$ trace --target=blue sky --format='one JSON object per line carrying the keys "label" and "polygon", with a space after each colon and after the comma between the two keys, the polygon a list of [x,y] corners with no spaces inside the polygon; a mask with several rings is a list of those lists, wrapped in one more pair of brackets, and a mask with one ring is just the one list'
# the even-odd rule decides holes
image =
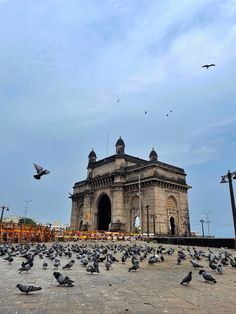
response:
{"label": "blue sky", "polygon": [[[121,134],[126,144],[126,153],[146,159],[154,146],[161,161],[184,168],[187,174],[187,183],[193,187],[189,192],[189,205],[192,230],[201,232],[200,218],[205,218],[204,212],[210,212],[210,233],[217,236],[233,237],[233,223],[228,186],[220,184],[220,177],[229,170],[236,170],[235,158],[236,148],[236,88],[236,0],[205,0],[201,1],[101,0],[43,0],[39,1],[23,0],[0,0],[0,111],[1,121],[0,125],[1,161],[0,203],[10,207],[10,214],[23,216],[25,203],[21,199],[32,200],[27,215],[43,223],[59,220],[69,224],[71,203],[67,197],[75,182],[85,179],[88,154],[93,147],[99,160],[106,156],[108,134],[108,155],[114,154],[116,141]],[[34,169],[32,163],[38,163],[52,172],[40,181],[33,180]],[[215,63],[216,67],[205,70],[200,67],[208,63]],[[170,117],[165,115],[172,110]]]}

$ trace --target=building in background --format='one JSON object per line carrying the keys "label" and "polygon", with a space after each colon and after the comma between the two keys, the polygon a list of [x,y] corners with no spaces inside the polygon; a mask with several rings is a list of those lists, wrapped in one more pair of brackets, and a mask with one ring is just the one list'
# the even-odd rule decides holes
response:
{"label": "building in background", "polygon": [[137,157],[131,156],[125,153],[125,144],[121,136],[116,143],[116,149],[115,154],[106,158],[97,161],[97,156],[93,149],[88,156],[87,176],[86,180],[75,183],[73,189],[73,194],[69,197],[72,199],[71,222],[71,228],[78,230],[104,230],[130,232],[135,231],[135,221],[139,219],[142,233],[148,232],[163,235],[190,235],[189,211],[188,206],[188,190],[190,187],[186,182],[186,175],[183,169],[159,161],[156,151],[152,149],[149,155],[149,160],[141,159]]}

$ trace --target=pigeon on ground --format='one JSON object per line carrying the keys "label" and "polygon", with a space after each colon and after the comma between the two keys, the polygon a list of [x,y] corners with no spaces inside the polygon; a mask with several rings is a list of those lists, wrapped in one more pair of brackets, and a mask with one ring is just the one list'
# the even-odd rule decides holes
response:
{"label": "pigeon on ground", "polygon": [[105,267],[107,271],[109,271],[111,267],[112,263],[110,259],[108,257],[105,262]]}
{"label": "pigeon on ground", "polygon": [[62,269],[71,269],[72,265],[73,266],[75,262],[76,261],[72,260],[64,266],[63,265]]}
{"label": "pigeon on ground", "polygon": [[189,284],[192,279],[192,272],[190,271],[186,277],[184,277],[180,284],[185,285],[189,285]]}
{"label": "pigeon on ground", "polygon": [[42,288],[41,287],[37,287],[32,285],[21,284],[17,284],[16,288],[17,288],[22,292],[27,294],[31,292],[42,290]]}
{"label": "pigeon on ground", "polygon": [[60,260],[59,259],[55,259],[54,262],[54,269],[58,269],[58,268],[60,264]]}
{"label": "pigeon on ground", "polygon": [[91,273],[92,274],[98,271],[96,269],[94,266],[90,265],[86,268],[86,271]]}
{"label": "pigeon on ground", "polygon": [[236,267],[236,261],[234,261],[231,257],[230,260],[230,264],[232,267]]}
{"label": "pigeon on ground", "polygon": [[45,260],[43,263],[43,269],[46,270],[48,266],[48,264]]}
{"label": "pigeon on ground", "polygon": [[192,265],[195,269],[198,268],[204,268],[202,267],[204,266],[200,265],[193,260],[190,260],[190,261]]}
{"label": "pigeon on ground", "polygon": [[182,260],[180,256],[178,254],[177,261],[177,265],[180,265],[181,264],[181,260]]}
{"label": "pigeon on ground", "polygon": [[139,267],[139,264],[137,263],[133,264],[128,270],[128,272],[132,271],[136,271]]}
{"label": "pigeon on ground", "polygon": [[11,264],[13,263],[14,259],[11,255],[8,260],[8,263]]}
{"label": "pigeon on ground", "polygon": [[67,276],[62,275],[60,272],[53,272],[53,274],[55,278],[59,284],[60,285],[68,285],[69,287],[73,287],[73,285],[74,281],[72,280]]}
{"label": "pigeon on ground", "polygon": [[19,270],[19,274],[20,273],[24,271],[26,271],[28,274],[28,272],[33,266],[33,262],[29,262],[31,263],[23,264],[22,262],[22,266]]}
{"label": "pigeon on ground", "polygon": [[41,176],[49,174],[51,172],[48,170],[44,169],[40,166],[34,163],[35,164],[33,164],[37,172],[36,176],[35,174],[34,177],[35,179],[40,180]]}
{"label": "pigeon on ground", "polygon": [[216,283],[217,281],[209,274],[204,270],[200,270],[199,273],[199,275],[202,275],[206,282],[211,282]]}

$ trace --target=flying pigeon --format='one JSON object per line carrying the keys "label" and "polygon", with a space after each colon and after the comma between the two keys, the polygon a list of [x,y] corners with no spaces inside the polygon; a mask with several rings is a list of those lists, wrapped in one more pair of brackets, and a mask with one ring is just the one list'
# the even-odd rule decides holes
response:
{"label": "flying pigeon", "polygon": [[28,294],[28,293],[40,290],[42,290],[42,288],[41,287],[37,287],[32,285],[21,284],[17,284],[16,288],[17,288],[22,292]]}
{"label": "flying pigeon", "polygon": [[34,177],[35,179],[40,180],[41,176],[49,174],[51,172],[48,170],[44,169],[40,166],[34,163],[35,164],[33,164],[37,172],[36,176],[35,174]]}
{"label": "flying pigeon", "polygon": [[172,112],[172,110],[170,110],[169,113],[166,114],[167,118]]}
{"label": "flying pigeon", "polygon": [[183,284],[189,285],[189,284],[192,279],[192,272],[190,271],[186,277],[184,277],[180,284],[185,285]]}
{"label": "flying pigeon", "polygon": [[73,287],[73,285],[74,281],[72,280],[67,276],[62,275],[60,272],[53,272],[53,274],[55,278],[59,284],[60,285],[68,285],[69,287]]}
{"label": "flying pigeon", "polygon": [[206,64],[202,66],[202,68],[206,68],[207,69],[210,67],[215,66],[215,64]]}

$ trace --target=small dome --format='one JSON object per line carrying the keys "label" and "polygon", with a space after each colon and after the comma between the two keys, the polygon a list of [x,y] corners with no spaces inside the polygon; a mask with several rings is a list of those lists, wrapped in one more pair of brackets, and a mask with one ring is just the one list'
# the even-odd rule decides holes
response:
{"label": "small dome", "polygon": [[155,150],[154,149],[153,147],[152,150],[149,155],[150,162],[151,161],[157,161],[158,156]]}
{"label": "small dome", "polygon": [[95,157],[96,158],[97,157],[96,154],[93,149],[92,150],[89,154],[88,157],[90,158],[91,157]]}
{"label": "small dome", "polygon": [[119,146],[117,145],[121,146],[125,146],[125,144],[121,137],[122,136],[120,136],[116,143],[116,146]]}
{"label": "small dome", "polygon": [[149,157],[157,157],[158,156],[155,150],[154,149],[153,147],[151,153],[150,151]]}

